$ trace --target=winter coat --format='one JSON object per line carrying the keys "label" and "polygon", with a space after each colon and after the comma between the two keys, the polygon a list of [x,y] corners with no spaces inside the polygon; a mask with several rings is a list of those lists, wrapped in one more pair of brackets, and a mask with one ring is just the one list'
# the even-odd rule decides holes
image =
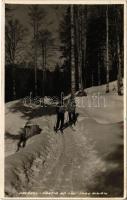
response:
{"label": "winter coat", "polygon": [[64,114],[65,110],[65,106],[63,105],[58,104],[56,108],[56,113],[59,114]]}
{"label": "winter coat", "polygon": [[75,112],[76,106],[76,104],[74,100],[70,101],[72,100],[70,100],[67,106],[67,111],[70,112]]}

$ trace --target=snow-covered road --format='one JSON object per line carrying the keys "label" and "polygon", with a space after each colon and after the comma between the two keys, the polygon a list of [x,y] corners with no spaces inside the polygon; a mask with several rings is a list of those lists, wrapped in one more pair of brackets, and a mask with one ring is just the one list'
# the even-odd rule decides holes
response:
{"label": "snow-covered road", "polygon": [[[33,137],[28,140],[25,148],[20,150],[18,153],[15,153],[17,142],[17,140],[6,138],[6,145],[5,176],[5,188],[6,196],[35,197],[93,197],[111,197],[122,196],[123,192],[122,183],[123,185],[123,132],[122,97],[117,97],[117,102],[115,98],[110,96],[110,104],[108,109],[104,108],[100,109],[96,108],[76,108],[79,115],[76,126],[64,128],[64,133],[58,132],[56,133],[52,130],[55,122],[55,114],[46,115],[33,116],[33,121],[39,125],[42,130],[41,134]],[[15,135],[22,126],[27,118],[25,119],[21,112],[17,111],[18,112],[7,112],[6,117],[6,131],[7,133],[10,129]],[[12,124],[9,120],[17,119],[19,123],[16,124],[16,131]],[[7,104],[7,111],[11,105]]]}
{"label": "snow-covered road", "polygon": [[[38,175],[30,185],[29,191],[33,191],[38,194],[39,197],[45,196],[47,197],[54,196],[59,197],[57,196],[81,197],[85,197],[89,195],[96,197],[97,196],[112,196],[114,189],[110,183],[112,176],[109,179],[108,187],[105,189],[105,183],[103,183],[105,177],[98,177],[101,176],[105,176],[107,172],[118,170],[120,163],[122,167],[122,159],[116,162],[113,160],[109,161],[105,159],[117,150],[117,146],[122,145],[123,141],[118,138],[122,135],[122,131],[121,124],[111,124],[107,125],[98,124],[97,122],[87,115],[84,109],[81,109],[77,124],[73,129],[69,127],[65,129],[63,134],[59,133],[54,133],[58,143],[57,154],[55,154],[55,159],[51,158],[47,161],[46,165],[43,169],[43,174],[42,172],[42,168],[40,169]],[[123,180],[118,177],[118,181]],[[50,125],[52,128],[52,125],[49,121]]]}

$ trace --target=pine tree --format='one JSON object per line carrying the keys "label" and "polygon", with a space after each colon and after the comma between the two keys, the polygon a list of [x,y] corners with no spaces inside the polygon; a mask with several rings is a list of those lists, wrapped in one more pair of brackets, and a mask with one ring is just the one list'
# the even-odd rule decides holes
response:
{"label": "pine tree", "polygon": [[32,43],[33,41],[34,55],[34,75],[35,87],[34,91],[35,89],[34,93],[35,91],[35,97],[37,94],[37,76],[38,60],[38,42],[39,30],[41,26],[42,19],[43,19],[45,15],[44,11],[40,8],[39,7],[38,5],[33,5],[29,7],[29,14],[28,12],[30,19],[31,25],[33,29],[33,38]]}
{"label": "pine tree", "polygon": [[[120,32],[122,28],[122,21],[121,23],[122,19],[121,20],[122,16],[121,17],[122,13],[120,11],[120,9],[116,8],[116,14],[117,18],[116,25],[116,39],[117,53],[118,63],[117,70],[118,68],[117,77],[117,83],[118,91],[118,95],[122,95],[122,85],[123,87],[122,78],[122,47],[121,49],[122,43],[121,45],[120,42],[120,34],[121,34]],[[124,41],[122,39],[121,43]]]}
{"label": "pine tree", "polygon": [[9,20],[6,24],[5,31],[5,35],[6,43],[5,41],[6,55],[6,62],[12,66],[13,68],[13,97],[15,100],[16,96],[16,73],[15,75],[16,69],[16,65],[20,59],[21,55],[24,51],[25,50],[24,43],[24,39],[26,35],[26,30],[20,22],[16,19],[11,18],[13,19]]}
{"label": "pine tree", "polygon": [[106,93],[109,93],[109,26],[108,11],[108,6],[107,4],[106,11]]}
{"label": "pine tree", "polygon": [[44,100],[45,90],[44,92],[45,87],[46,71],[47,60],[48,52],[50,48],[53,44],[54,41],[52,37],[52,33],[45,29],[44,30],[40,30],[39,32],[38,41],[38,45],[41,51],[42,63],[42,67],[43,75],[42,80],[43,78],[43,85],[42,94]]}

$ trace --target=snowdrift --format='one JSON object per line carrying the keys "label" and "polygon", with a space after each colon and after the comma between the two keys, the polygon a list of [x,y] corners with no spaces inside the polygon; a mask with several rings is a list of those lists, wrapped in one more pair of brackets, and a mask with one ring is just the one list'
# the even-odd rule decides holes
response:
{"label": "snowdrift", "polygon": [[28,184],[32,179],[34,177],[38,174],[38,168],[40,164],[43,172],[43,170],[46,167],[48,160],[51,156],[53,159],[56,155],[57,151],[57,145],[53,145],[57,143],[56,139],[52,133],[48,130],[43,132],[39,135],[33,137],[30,142],[25,148],[14,154],[7,157],[6,156],[5,163],[5,192],[6,196],[16,196],[16,195],[20,196],[19,193],[20,192],[28,191],[29,189],[27,186]]}

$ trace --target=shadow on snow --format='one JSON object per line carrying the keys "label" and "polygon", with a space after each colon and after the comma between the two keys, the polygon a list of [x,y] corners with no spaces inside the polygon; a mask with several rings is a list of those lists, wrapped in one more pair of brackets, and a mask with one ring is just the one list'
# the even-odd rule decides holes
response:
{"label": "shadow on snow", "polygon": [[9,111],[13,113],[20,112],[22,113],[22,118],[26,118],[27,120],[31,120],[31,119],[47,115],[52,115],[56,113],[56,111],[55,106],[49,105],[45,105],[45,107],[39,107],[41,106],[34,108],[28,107],[23,104],[23,100],[19,100],[21,101],[17,102],[9,108]]}
{"label": "shadow on snow", "polygon": [[[101,173],[97,173],[95,176],[95,183],[93,187],[89,186],[88,190],[91,192],[97,192],[99,193],[104,192],[108,194],[104,197],[121,197],[123,196],[124,182],[124,172],[123,174],[124,168],[123,156],[124,154],[123,149],[123,145],[117,145],[115,151],[114,151],[105,157],[106,166],[107,170],[106,171]],[[102,195],[98,195],[98,197],[102,197]]]}

